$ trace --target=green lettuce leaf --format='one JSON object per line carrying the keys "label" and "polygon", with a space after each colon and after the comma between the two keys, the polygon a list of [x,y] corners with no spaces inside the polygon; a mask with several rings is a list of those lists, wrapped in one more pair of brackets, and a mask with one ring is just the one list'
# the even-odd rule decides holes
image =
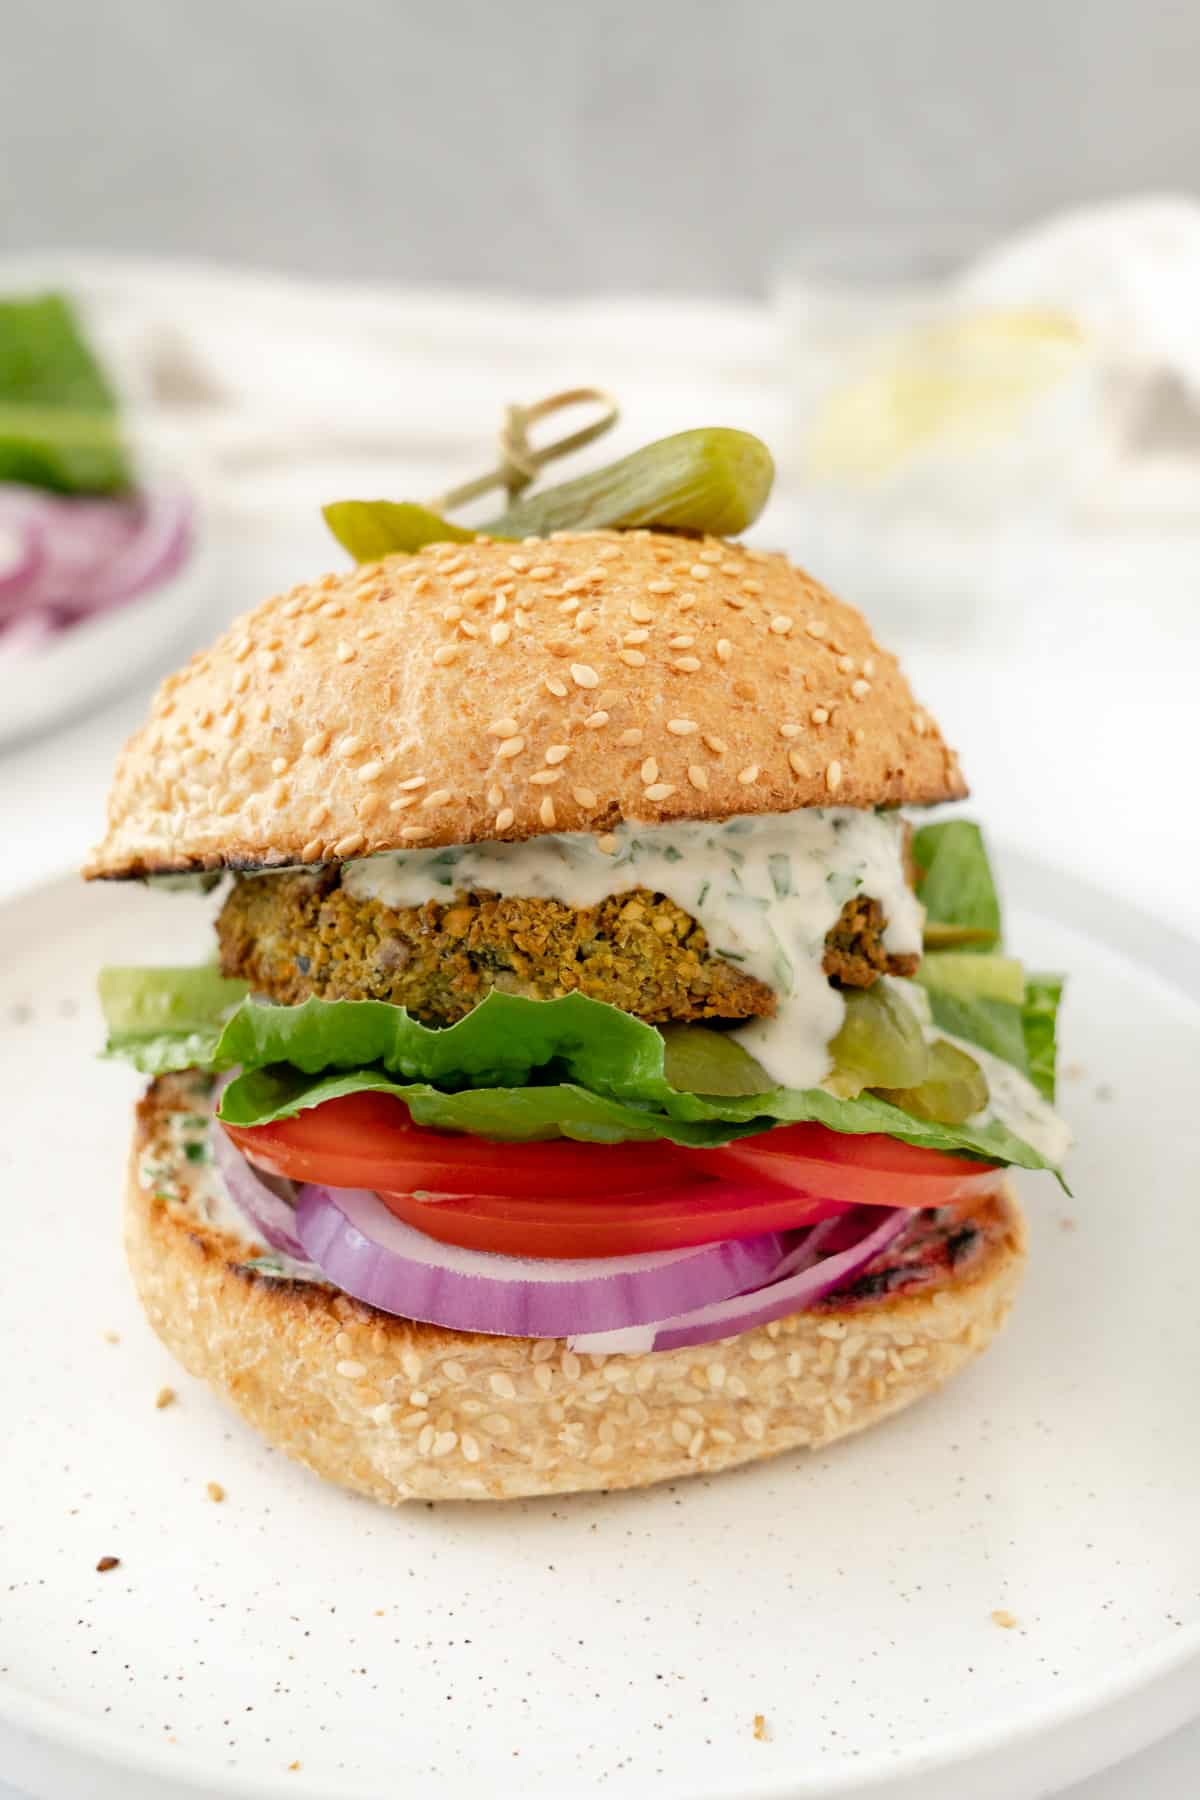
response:
{"label": "green lettuce leaf", "polygon": [[222,1094],[221,1118],[242,1126],[266,1123],[356,1091],[388,1092],[404,1099],[418,1123],[511,1140],[564,1136],[603,1142],[661,1137],[688,1144],[715,1144],[783,1122],[817,1121],[844,1133],[882,1132],[920,1146],[965,1152],[1029,1168],[1047,1167],[1044,1159],[1000,1125],[950,1126],[916,1119],[870,1093],[843,1100],[823,1090],[770,1089],[758,1094],[700,1095],[674,1087],[666,1074],[666,1046],[662,1033],[613,1007],[577,994],[546,1001],[493,992],[456,1025],[431,1030],[387,1002],[310,1000],[293,1007],[242,1000],[224,1023],[230,995],[212,971],[192,971],[198,978],[158,1034],[148,1029],[156,1007],[166,1008],[150,981],[143,996],[127,970],[106,981],[106,1003],[114,1029],[109,1048],[150,1072],[197,1065],[196,1043],[205,1033],[209,1051],[198,1067],[242,1070]]}
{"label": "green lettuce leaf", "polygon": [[1001,941],[1001,914],[999,901],[980,827],[970,821],[957,819],[921,827],[913,833],[912,852],[917,871],[916,891],[927,913],[927,943],[959,943],[964,951],[997,949]]}
{"label": "green lettuce leaf", "polygon": [[0,481],[14,481],[65,493],[106,494],[124,491],[132,485],[132,471],[120,436],[115,395],[85,340],[71,306],[61,294],[49,293],[35,297],[0,300]]}
{"label": "green lettuce leaf", "polygon": [[1027,1075],[1047,1100],[1053,1103],[1056,1097],[1057,1015],[1064,985],[1063,977],[1052,974],[1031,974],[1026,977],[1026,989],[1022,1018]]}
{"label": "green lettuce leaf", "polygon": [[155,1075],[191,1068],[213,1068],[224,1024],[250,991],[244,981],[225,979],[214,966],[192,967],[106,967],[97,979],[99,996],[108,1031],[105,1055],[131,1062],[140,1072]]}

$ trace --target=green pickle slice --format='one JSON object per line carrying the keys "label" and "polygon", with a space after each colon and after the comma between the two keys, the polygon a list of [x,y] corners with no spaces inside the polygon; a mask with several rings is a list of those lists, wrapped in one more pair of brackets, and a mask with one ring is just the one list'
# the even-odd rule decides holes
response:
{"label": "green pickle slice", "polygon": [[702,1026],[674,1025],[660,1028],[665,1047],[664,1070],[667,1079],[677,1091],[717,1097],[749,1096],[770,1092],[775,1085],[760,1064],[732,1036]]}
{"label": "green pickle slice", "polygon": [[345,500],[327,504],[322,512],[335,538],[360,562],[375,561],[390,553],[411,553],[435,541],[467,542],[480,535],[503,539],[543,536],[557,530],[653,527],[721,536],[738,535],[759,516],[770,494],[774,476],[773,458],[762,440],[736,429],[711,427],[686,431],[654,442],[601,469],[517,500],[499,517],[475,531],[451,523],[427,508],[407,502]]}
{"label": "green pickle slice", "polygon": [[841,1098],[853,1098],[865,1088],[917,1088],[925,1078],[929,1064],[929,1053],[919,1015],[885,980],[868,989],[844,991],[845,1013],[843,1024],[829,1047],[834,1066],[824,1085]]}
{"label": "green pickle slice", "polygon": [[973,1058],[944,1039],[938,1039],[930,1047],[928,1072],[918,1086],[877,1089],[881,1097],[915,1117],[950,1125],[963,1124],[987,1105],[989,1088],[984,1074]]}

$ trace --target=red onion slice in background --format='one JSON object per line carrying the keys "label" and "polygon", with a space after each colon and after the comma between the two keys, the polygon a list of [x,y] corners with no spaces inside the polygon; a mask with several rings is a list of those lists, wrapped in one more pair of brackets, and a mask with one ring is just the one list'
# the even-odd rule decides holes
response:
{"label": "red onion slice in background", "polygon": [[559,1337],[574,1332],[601,1332],[685,1313],[767,1282],[784,1254],[784,1241],[773,1233],[679,1250],[624,1257],[550,1261],[510,1257],[444,1245],[398,1220],[372,1192],[305,1185],[298,1191],[295,1228],[306,1255],[328,1279],[349,1294],[392,1314],[456,1329],[506,1336]]}

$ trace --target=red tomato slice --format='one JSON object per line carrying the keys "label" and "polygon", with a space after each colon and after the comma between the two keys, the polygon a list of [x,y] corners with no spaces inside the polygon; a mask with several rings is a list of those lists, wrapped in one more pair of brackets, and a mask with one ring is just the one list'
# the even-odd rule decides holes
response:
{"label": "red tomato slice", "polygon": [[277,1175],[333,1186],[471,1195],[571,1196],[654,1193],[665,1184],[697,1177],[681,1150],[664,1140],[596,1145],[567,1140],[527,1143],[501,1142],[455,1133],[438,1132],[414,1124],[403,1102],[392,1096],[366,1092],[327,1101],[285,1120],[254,1127],[224,1126],[230,1138],[257,1166]]}
{"label": "red tomato slice", "polygon": [[442,1242],[465,1248],[536,1258],[608,1257],[671,1249],[802,1227],[850,1208],[843,1204],[763,1189],[755,1183],[694,1181],[662,1192],[652,1198],[588,1196],[558,1199],[523,1196],[418,1200],[409,1194],[381,1192],[382,1202],[402,1220]]}
{"label": "red tomato slice", "polygon": [[780,1127],[712,1149],[686,1151],[696,1169],[726,1180],[748,1179],[801,1195],[816,1194],[842,1202],[891,1207],[936,1207],[994,1191],[1003,1181],[1003,1170],[992,1165],[910,1145],[881,1134],[856,1135],[834,1132],[819,1124],[806,1123]]}

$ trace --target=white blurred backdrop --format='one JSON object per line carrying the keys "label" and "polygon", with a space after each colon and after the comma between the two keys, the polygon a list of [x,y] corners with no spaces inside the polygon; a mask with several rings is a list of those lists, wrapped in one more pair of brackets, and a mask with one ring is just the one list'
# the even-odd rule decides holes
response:
{"label": "white blurred backdrop", "polygon": [[841,0],[835,5],[799,0],[361,0],[6,0],[0,8],[0,233],[5,247],[151,251],[353,278],[480,284],[543,291],[760,291],[783,246],[811,234],[903,233],[917,245],[955,220],[989,237],[1063,206],[1121,191],[1191,185],[1200,169],[1200,11],[1186,0],[959,0]]}

